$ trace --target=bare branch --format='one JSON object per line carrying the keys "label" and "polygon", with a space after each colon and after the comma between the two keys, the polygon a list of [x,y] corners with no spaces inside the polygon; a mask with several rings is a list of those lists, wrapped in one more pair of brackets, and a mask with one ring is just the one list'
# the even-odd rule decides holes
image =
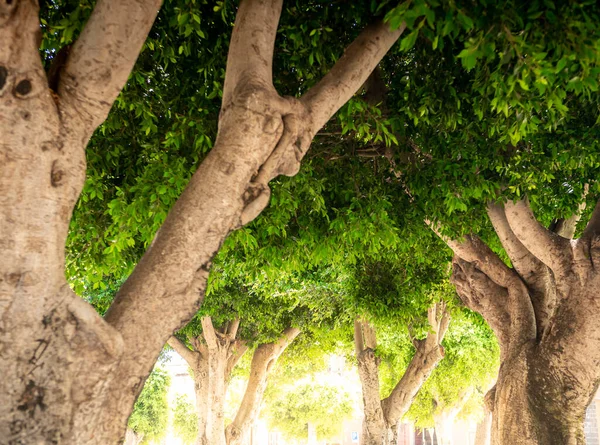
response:
{"label": "bare branch", "polygon": [[560,274],[570,261],[571,255],[570,244],[568,240],[556,234],[542,226],[537,220],[532,212],[527,199],[524,199],[515,203],[509,202],[505,203],[505,213],[510,227],[515,235],[528,251],[556,273]]}
{"label": "bare branch", "polygon": [[581,238],[584,239],[589,239],[600,234],[600,199],[596,205],[593,212],[591,217]]}
{"label": "bare branch", "polygon": [[454,252],[459,257],[463,260],[474,264],[484,273],[498,284],[505,287],[508,286],[509,281],[514,278],[510,269],[479,237],[472,235],[466,235],[462,241],[453,240],[442,235],[439,227],[437,227],[427,219],[425,222]]}
{"label": "bare branch", "polygon": [[172,336],[167,340],[168,345],[172,348],[187,362],[189,366],[193,368],[196,366],[197,354],[193,351],[188,348],[183,342],[174,336]]}
{"label": "bare branch", "polygon": [[235,319],[228,325],[227,334],[230,340],[232,341],[236,338],[240,323],[240,319],[239,317]]}
{"label": "bare branch", "polygon": [[379,62],[400,36],[405,28],[405,24],[401,25],[399,29],[392,31],[387,23],[380,22],[374,25],[367,27],[347,49],[344,54],[321,81],[307,92],[301,99],[310,111],[312,118],[312,134],[316,133],[331,117],[339,108],[345,104],[368,78]]}
{"label": "bare branch", "polygon": [[218,347],[219,342],[217,336],[216,331],[213,325],[211,317],[206,316],[201,318],[201,323],[203,330],[203,336],[209,349],[213,349]]}
{"label": "bare branch", "polygon": [[132,0],[99,0],[80,36],[71,49],[64,71],[60,77],[58,91],[64,106],[70,107],[83,114],[83,122],[89,137],[95,128],[104,121],[113,103],[125,84],[161,5],[161,0],[138,1]]}
{"label": "bare branch", "polygon": [[290,327],[285,329],[281,337],[276,341],[272,343],[262,344],[258,346],[252,358],[249,380],[239,409],[232,423],[227,427],[226,431],[227,443],[236,443],[240,436],[255,419],[261,404],[263,395],[266,388],[268,375],[273,365],[287,347],[299,334],[300,330],[296,328]]}
{"label": "bare branch", "polygon": [[226,76],[223,91],[223,103],[225,107],[232,99],[234,89],[239,85],[243,76],[263,81],[265,86],[272,88],[272,64],[275,39],[282,7],[283,0],[242,0],[238,9],[229,49],[226,68]]}

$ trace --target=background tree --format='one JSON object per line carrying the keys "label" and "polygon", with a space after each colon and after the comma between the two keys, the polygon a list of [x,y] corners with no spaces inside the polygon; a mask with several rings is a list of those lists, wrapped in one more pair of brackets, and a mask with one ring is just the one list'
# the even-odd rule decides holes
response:
{"label": "background tree", "polygon": [[279,390],[278,397],[272,399],[266,407],[266,413],[270,427],[282,432],[287,439],[306,440],[310,443],[334,438],[341,432],[343,421],[351,417],[353,412],[352,397],[340,386],[333,386],[328,384],[313,382],[309,382]]}
{"label": "background tree", "polygon": [[168,421],[168,409],[167,394],[170,383],[170,378],[166,372],[159,367],[155,367],[146,381],[143,389],[135,403],[133,412],[128,421],[128,427],[134,435],[132,442],[125,441],[127,445],[131,444],[135,445],[140,444],[144,444],[159,440],[165,435]]}
{"label": "background tree", "polygon": [[418,393],[405,418],[413,421],[417,427],[425,429],[434,427],[439,445],[452,445],[453,423],[458,418],[479,420],[482,416],[483,397],[496,378],[499,362],[499,350],[494,334],[478,316],[472,313],[456,311],[443,343],[445,351],[445,356]]}

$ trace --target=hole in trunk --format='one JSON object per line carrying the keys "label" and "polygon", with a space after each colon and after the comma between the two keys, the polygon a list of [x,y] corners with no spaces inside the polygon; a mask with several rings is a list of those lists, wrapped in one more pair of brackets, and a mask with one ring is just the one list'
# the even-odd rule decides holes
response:
{"label": "hole in trunk", "polygon": [[15,89],[16,94],[21,95],[19,96],[24,96],[30,93],[32,89],[32,85],[30,81],[31,80],[25,79],[18,83]]}
{"label": "hole in trunk", "polygon": [[0,90],[5,86],[7,77],[8,77],[8,71],[5,66],[0,66]]}

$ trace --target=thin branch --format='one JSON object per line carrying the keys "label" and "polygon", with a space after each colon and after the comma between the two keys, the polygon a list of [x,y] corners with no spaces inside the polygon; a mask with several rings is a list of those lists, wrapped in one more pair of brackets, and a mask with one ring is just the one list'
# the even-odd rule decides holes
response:
{"label": "thin branch", "polygon": [[355,319],[354,324],[354,337],[355,349],[357,357],[365,350],[364,339],[363,340],[362,328],[361,323],[359,319]]}
{"label": "thin branch", "polygon": [[572,239],[575,234],[577,226],[581,218],[582,214],[586,208],[586,203],[585,199],[589,191],[589,184],[585,183],[582,195],[582,200],[578,207],[577,211],[570,217],[566,219],[559,220],[555,229],[554,232],[563,237],[568,239]]}
{"label": "thin branch", "polygon": [[161,4],[161,0],[136,1],[132,0],[98,0],[86,25],[71,50],[59,82],[58,91],[62,104],[84,114],[83,119],[89,137],[91,133],[106,117],[113,103],[125,84],[155,19]]}
{"label": "thin branch", "polygon": [[183,342],[174,336],[172,336],[167,341],[168,345],[172,348],[187,362],[190,367],[194,368],[196,365],[196,353],[188,348]]}
{"label": "thin branch", "polygon": [[282,7],[283,0],[242,0],[238,9],[229,48],[226,69],[226,76],[223,91],[223,103],[225,107],[232,99],[234,90],[240,83],[243,76],[248,78],[259,79],[267,86],[272,88],[272,65],[275,39]]}
{"label": "thin branch", "polygon": [[240,318],[238,317],[231,322],[228,327],[227,334],[230,340],[232,341],[236,338],[240,323]]}
{"label": "thin branch", "polygon": [[310,111],[312,118],[312,134],[316,133],[333,115],[337,110],[345,104],[364,83],[383,57],[401,35],[405,28],[404,22],[398,30],[391,30],[388,24],[381,22],[367,27],[347,49],[343,55],[322,80],[309,90],[301,99]]}
{"label": "thin branch", "polygon": [[593,212],[591,217],[587,225],[581,238],[584,239],[590,239],[600,234],[600,199],[596,205]]}
{"label": "thin branch", "polygon": [[203,330],[203,336],[206,342],[208,348],[211,349],[217,348],[219,343],[218,340],[215,328],[214,328],[211,317],[206,316],[201,318],[201,323]]}

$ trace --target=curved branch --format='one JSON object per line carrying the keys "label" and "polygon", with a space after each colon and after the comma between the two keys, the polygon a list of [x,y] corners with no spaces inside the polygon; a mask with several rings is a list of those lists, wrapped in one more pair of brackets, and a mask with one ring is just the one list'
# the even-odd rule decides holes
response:
{"label": "curved branch", "polygon": [[226,376],[230,376],[233,369],[246,352],[248,348],[247,342],[240,340],[235,340],[230,346],[230,354],[227,363],[226,372]]}
{"label": "curved branch", "polygon": [[556,303],[556,289],[554,285],[554,279],[548,267],[533,255],[529,251],[514,234],[506,217],[505,209],[502,205],[490,203],[487,209],[489,217],[502,244],[519,276],[524,280],[530,292],[531,300],[535,314],[537,335],[541,338],[547,327]]}
{"label": "curved branch", "polygon": [[587,225],[581,238],[584,239],[590,239],[600,234],[600,199],[596,205],[593,212],[591,217]]}
{"label": "curved branch", "polygon": [[530,252],[552,270],[556,274],[560,276],[565,269],[569,267],[571,255],[570,243],[569,240],[562,237],[545,228],[538,222],[530,208],[528,200],[526,198],[515,203],[509,202],[505,203],[505,213],[510,227],[517,238],[525,247]]}
{"label": "curved branch", "polygon": [[385,418],[388,424],[396,424],[408,410],[419,390],[439,362],[444,356],[444,350],[441,344],[450,320],[443,303],[439,303],[431,306],[428,310],[428,319],[431,329],[426,338],[417,342],[416,351],[407,369],[388,397],[382,401]]}
{"label": "curved branch", "polygon": [[174,336],[172,336],[168,339],[167,344],[173,349],[187,362],[189,366],[193,368],[196,366],[197,356],[198,353],[193,351],[186,346],[183,342]]}
{"label": "curved branch", "polygon": [[281,337],[275,342],[259,345],[255,351],[252,360],[248,384],[241,403],[235,418],[231,424],[227,426],[226,431],[227,443],[230,445],[236,445],[240,443],[252,423],[258,414],[266,386],[269,373],[273,365],[284,351],[300,333],[299,329],[290,327],[285,329]]}
{"label": "curved branch", "polygon": [[349,47],[323,79],[303,95],[301,100],[308,108],[312,117],[312,131],[313,135],[347,102],[364,83],[380,61],[401,35],[405,28],[404,22],[397,30],[391,30],[388,24],[382,21],[376,24],[366,27],[363,31]]}
{"label": "curved branch", "polygon": [[223,106],[231,102],[234,90],[244,76],[262,80],[269,87],[273,88],[272,73],[272,65],[274,46],[283,0],[242,0],[238,9],[229,49],[226,68],[226,75],[223,90]]}
{"label": "curved branch", "polygon": [[160,7],[161,0],[138,1],[132,0],[99,0],[81,34],[71,49],[64,71],[61,75],[58,90],[63,105],[74,109],[83,114],[82,119],[89,138],[94,129],[105,120],[114,101],[124,86],[135,63]]}

